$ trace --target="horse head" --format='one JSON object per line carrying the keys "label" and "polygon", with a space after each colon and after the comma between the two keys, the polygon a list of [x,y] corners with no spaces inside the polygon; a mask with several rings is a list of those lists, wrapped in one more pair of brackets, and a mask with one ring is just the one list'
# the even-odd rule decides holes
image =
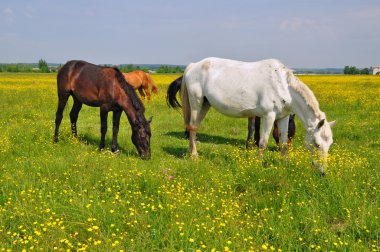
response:
{"label": "horse head", "polygon": [[330,147],[333,142],[333,136],[331,128],[335,125],[336,121],[329,122],[325,119],[320,120],[315,128],[309,128],[306,135],[305,140],[308,148],[312,153],[313,158],[313,162],[314,167],[319,169],[324,177],[325,174],[325,169],[327,165],[328,152]]}
{"label": "horse head", "polygon": [[148,121],[144,120],[141,121],[135,120],[132,127],[132,141],[133,143],[136,147],[141,158],[144,159],[149,159],[151,156],[150,143],[151,133],[150,124],[152,120],[152,118],[151,117]]}

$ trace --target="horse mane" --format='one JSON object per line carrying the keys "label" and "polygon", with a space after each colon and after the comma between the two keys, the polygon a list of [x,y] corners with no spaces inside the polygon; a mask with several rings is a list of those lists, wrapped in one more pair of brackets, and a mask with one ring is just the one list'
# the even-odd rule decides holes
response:
{"label": "horse mane", "polygon": [[138,121],[141,122],[145,122],[146,120],[144,115],[145,109],[144,105],[138,97],[132,86],[129,85],[126,81],[123,75],[119,69],[115,67],[114,66],[115,73],[116,79],[117,77],[118,82],[124,91],[131,100],[133,107],[136,109],[137,113]]}
{"label": "horse mane", "polygon": [[308,86],[305,84],[300,80],[289,70],[288,69],[287,76],[287,81],[290,87],[292,87],[305,101],[308,107],[314,112],[317,117],[324,117],[323,112],[321,112],[319,108],[319,104],[315,96]]}

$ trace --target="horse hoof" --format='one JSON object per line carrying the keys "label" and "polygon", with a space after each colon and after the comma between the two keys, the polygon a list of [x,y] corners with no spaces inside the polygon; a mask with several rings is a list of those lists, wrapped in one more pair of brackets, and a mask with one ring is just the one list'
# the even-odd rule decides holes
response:
{"label": "horse hoof", "polygon": [[188,155],[190,159],[195,161],[199,159],[197,158],[199,158],[197,153],[188,153]]}
{"label": "horse hoof", "polygon": [[252,150],[254,146],[254,143],[251,141],[247,141],[246,144],[246,149],[248,150]]}
{"label": "horse hoof", "polygon": [[111,153],[115,155],[119,155],[120,154],[120,150],[112,150]]}

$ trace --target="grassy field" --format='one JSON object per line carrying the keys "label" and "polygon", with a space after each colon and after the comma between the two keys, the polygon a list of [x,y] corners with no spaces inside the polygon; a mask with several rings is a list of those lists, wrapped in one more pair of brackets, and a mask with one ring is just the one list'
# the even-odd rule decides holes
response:
{"label": "grassy field", "polygon": [[[196,162],[186,157],[188,142],[184,139],[182,113],[168,108],[165,101],[166,87],[177,75],[153,75],[160,90],[146,106],[146,118],[153,115],[152,130],[152,157],[149,161],[140,160],[130,139],[131,131],[125,116],[122,117],[119,138],[120,155],[97,151],[100,138],[99,108],[83,107],[78,120],[78,139],[70,137],[69,108],[65,110],[58,144],[52,144],[57,100],[55,74],[0,74],[0,251],[249,251],[380,251],[380,168],[380,76],[299,76],[312,89],[329,120],[337,120],[326,177],[322,177],[310,166],[311,158],[303,147],[304,129],[296,116],[297,130],[293,148],[286,162],[282,161],[272,138],[263,160],[257,160],[257,150],[249,152],[244,149],[247,130],[246,120],[225,117],[211,109],[200,127],[198,150],[201,157]],[[111,115],[106,143],[109,150],[111,135]]]}

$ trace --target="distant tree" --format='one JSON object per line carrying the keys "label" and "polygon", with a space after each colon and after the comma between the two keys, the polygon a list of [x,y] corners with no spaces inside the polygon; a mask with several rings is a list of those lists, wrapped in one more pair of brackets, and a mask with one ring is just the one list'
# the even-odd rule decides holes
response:
{"label": "distant tree", "polygon": [[355,66],[351,66],[350,69],[350,74],[355,75],[359,73],[359,71]]}
{"label": "distant tree", "polygon": [[364,75],[368,75],[369,73],[369,69],[367,68],[359,69],[354,66],[345,66],[344,69],[344,74],[351,75],[357,75],[361,74]]}
{"label": "distant tree", "polygon": [[364,68],[360,70],[360,74],[365,75],[369,75],[369,68]]}
{"label": "distant tree", "polygon": [[343,73],[344,71],[344,74],[350,74],[350,67],[349,66],[345,66],[344,69]]}
{"label": "distant tree", "polygon": [[119,66],[119,69],[123,72],[130,72],[138,70],[141,70],[147,72],[150,70],[147,68],[142,67],[133,65],[134,64],[129,64],[127,65],[123,65]]}
{"label": "distant tree", "polygon": [[46,61],[42,59],[40,59],[38,63],[38,65],[40,72],[47,73],[51,72],[50,71],[50,70]]}
{"label": "distant tree", "polygon": [[165,65],[163,65],[159,67],[156,71],[158,73],[183,73],[183,69],[180,66],[172,67]]}

